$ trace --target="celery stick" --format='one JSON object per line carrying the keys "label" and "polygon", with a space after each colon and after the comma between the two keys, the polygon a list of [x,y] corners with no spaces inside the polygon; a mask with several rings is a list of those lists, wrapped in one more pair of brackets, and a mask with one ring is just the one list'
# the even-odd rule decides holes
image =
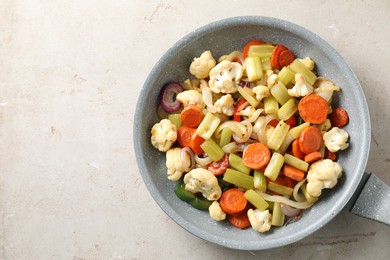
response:
{"label": "celery stick", "polygon": [[272,67],[270,58],[263,58],[262,60],[261,58],[262,68],[263,66],[263,71],[270,70],[272,70]]}
{"label": "celery stick", "polygon": [[277,151],[278,152],[282,154],[285,154],[286,151],[290,145],[294,140],[294,139],[288,132],[284,140]]}
{"label": "celery stick", "polygon": [[267,114],[277,114],[279,109],[279,104],[277,100],[272,96],[270,96],[263,99],[264,108],[264,112]]}
{"label": "celery stick", "polygon": [[289,132],[289,133],[293,138],[294,139],[298,138],[303,130],[310,126],[310,123],[306,122],[306,123],[301,124],[290,129]]}
{"label": "celery stick", "polygon": [[247,200],[258,209],[262,211],[267,209],[269,206],[269,204],[256,192],[252,189],[245,191],[244,195]]}
{"label": "celery stick", "polygon": [[260,190],[262,192],[266,192],[267,188],[267,183],[266,178],[263,172],[261,172],[256,170],[255,172],[254,170],[254,176],[253,174],[254,182],[254,188]]}
{"label": "celery stick", "polygon": [[244,88],[238,88],[238,91],[245,100],[247,100],[250,105],[254,107],[258,107],[256,106],[260,103],[259,102],[255,97],[251,89],[247,87],[242,87]]}
{"label": "celery stick", "polygon": [[168,119],[178,128],[176,129],[180,128],[181,124],[182,126],[181,116],[180,118],[180,113],[176,113],[174,114],[168,114]]}
{"label": "celery stick", "polygon": [[285,164],[287,164],[291,166],[296,168],[305,172],[307,172],[309,165],[308,163],[294,156],[289,154],[285,154],[284,156]]}
{"label": "celery stick", "polygon": [[260,80],[263,76],[263,70],[261,61],[259,57],[247,57],[245,60],[246,71],[248,78],[249,81],[251,82],[256,80]]}
{"label": "celery stick", "polygon": [[207,155],[215,162],[221,160],[224,155],[224,151],[222,149],[212,138],[205,140],[200,146]]}
{"label": "celery stick", "polygon": [[315,203],[318,199],[318,197],[314,197],[310,195],[307,191],[306,187],[306,183],[302,185],[301,188],[302,191],[304,196],[308,202],[313,203]]}
{"label": "celery stick", "polygon": [[298,109],[297,106],[295,99],[296,98],[290,98],[289,100],[280,107],[278,111],[278,115],[279,119],[286,121],[287,120],[296,113]]}
{"label": "celery stick", "polygon": [[295,73],[287,66],[286,66],[282,68],[278,74],[278,80],[280,81],[286,86],[294,79]]}
{"label": "celery stick", "polygon": [[274,182],[269,182],[267,188],[269,191],[273,191],[278,193],[284,196],[286,196],[290,197],[293,192],[293,189],[289,187],[284,186]]}
{"label": "celery stick", "polygon": [[221,120],[221,119],[212,114],[213,113],[208,112],[198,127],[196,131],[197,134],[201,137],[206,140],[211,138],[211,137],[219,125]]}
{"label": "celery stick", "polygon": [[278,124],[268,140],[267,145],[270,149],[277,150],[278,150],[286,137],[288,133],[289,129],[289,125],[288,125],[283,121],[281,120]]}
{"label": "celery stick", "polygon": [[254,187],[254,185],[253,176],[228,168],[224,174],[223,180],[230,183],[242,188],[246,189],[246,190],[255,188]]}
{"label": "celery stick", "polygon": [[317,80],[317,76],[310,70],[297,58],[289,65],[289,68],[296,73],[299,73],[303,75],[306,81],[309,85],[313,85],[316,80]]}
{"label": "celery stick", "polygon": [[230,153],[229,156],[228,160],[229,162],[229,166],[236,170],[249,175],[249,174],[251,170],[250,168],[243,164],[242,159],[241,157],[233,153]]}
{"label": "celery stick", "polygon": [[222,129],[224,130],[222,130],[220,139],[219,144],[220,147],[224,147],[226,144],[230,143],[233,133],[233,132],[230,128],[226,127],[224,128]]}
{"label": "celery stick", "polygon": [[275,152],[274,152],[271,157],[270,161],[265,170],[264,175],[274,181],[275,181],[279,174],[282,167],[284,163],[284,156],[279,153]]}
{"label": "celery stick", "polygon": [[278,83],[274,86],[272,87],[271,91],[272,97],[273,95],[280,105],[282,105],[288,101],[291,97],[288,93],[288,91],[284,84],[282,82],[278,81]]}
{"label": "celery stick", "polygon": [[272,215],[271,225],[274,226],[283,226],[284,224],[285,216],[281,210],[280,202],[274,202],[273,210]]}
{"label": "celery stick", "polygon": [[248,51],[248,56],[251,57],[258,57],[261,59],[266,58],[270,58],[275,47],[272,45],[263,44],[263,45],[251,45]]}

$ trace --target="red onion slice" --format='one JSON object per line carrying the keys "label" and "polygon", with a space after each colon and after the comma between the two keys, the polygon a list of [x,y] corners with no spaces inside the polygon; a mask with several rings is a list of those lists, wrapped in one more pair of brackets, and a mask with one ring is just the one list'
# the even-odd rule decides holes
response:
{"label": "red onion slice", "polygon": [[289,217],[295,217],[301,214],[302,210],[300,209],[295,208],[285,204],[281,203],[280,205],[282,213]]}
{"label": "red onion slice", "polygon": [[[181,149],[181,165],[184,171],[188,172],[189,171],[196,167],[195,166],[195,160],[194,156],[195,156],[194,152],[188,147],[185,147]],[[188,155],[190,159],[190,165],[186,165],[187,162],[185,154],[189,154]]]}
{"label": "red onion slice", "polygon": [[184,90],[183,86],[177,83],[167,83],[163,88],[160,97],[160,104],[163,109],[167,112],[172,113],[177,111],[181,108],[181,104],[176,98],[177,94],[178,94]]}

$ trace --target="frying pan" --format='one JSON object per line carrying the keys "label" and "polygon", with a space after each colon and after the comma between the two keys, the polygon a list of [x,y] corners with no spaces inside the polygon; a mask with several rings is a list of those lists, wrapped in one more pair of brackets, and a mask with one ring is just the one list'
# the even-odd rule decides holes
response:
{"label": "frying pan", "polygon": [[[259,250],[283,246],[298,241],[318,230],[334,218],[344,207],[348,207],[352,212],[390,225],[390,188],[374,175],[365,172],[370,143],[371,129],[368,109],[365,97],[357,77],[337,51],[315,34],[296,24],[275,18],[254,16],[244,16],[225,19],[209,24],[190,33],[173,45],[158,61],[147,78],[142,89],[137,103],[134,121],[134,145],[138,166],[145,184],[154,199],[166,214],[186,230],[203,239],[226,247],[245,250]],[[261,234],[251,229],[239,230],[226,222],[216,222],[210,218],[208,212],[197,210],[177,198],[173,191],[175,183],[167,180],[165,164],[165,154],[157,151],[150,143],[150,128],[159,120],[156,113],[159,93],[165,83],[175,81],[183,81],[190,76],[188,70],[191,60],[209,49],[215,58],[241,48],[251,39],[259,39],[287,46],[299,57],[310,57],[315,61],[318,74],[328,78],[343,89],[333,100],[334,106],[341,106],[349,113],[350,121],[344,129],[350,134],[350,148],[339,153],[338,161],[343,168],[343,176],[334,189],[324,191],[320,199],[312,208],[305,210],[301,219],[295,223]]]}

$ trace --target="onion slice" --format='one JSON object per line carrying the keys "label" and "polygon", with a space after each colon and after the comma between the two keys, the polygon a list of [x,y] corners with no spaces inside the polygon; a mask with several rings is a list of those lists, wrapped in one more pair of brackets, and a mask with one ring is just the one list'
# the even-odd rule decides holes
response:
{"label": "onion slice", "polygon": [[169,83],[164,86],[162,91],[160,95],[160,104],[163,109],[167,112],[172,113],[177,111],[181,108],[181,104],[176,98],[177,94],[178,94],[184,90],[183,86],[182,86],[178,83]]}
{"label": "onion slice", "polygon": [[[187,172],[191,170],[195,167],[195,162],[194,153],[189,147],[185,147],[181,149],[180,154],[181,164],[183,171]],[[190,164],[188,166],[188,161],[186,157],[186,153],[188,155],[190,160]]]}
{"label": "onion slice", "polygon": [[211,158],[207,156],[208,157],[200,157],[197,155],[195,155],[194,158],[196,163],[201,166],[204,167],[211,163],[212,162]]}
{"label": "onion slice", "polygon": [[259,194],[261,196],[266,200],[274,202],[280,202],[298,209],[304,209],[312,207],[314,203],[306,201],[302,202],[299,202],[293,201],[285,197],[277,195],[271,195],[258,191],[257,191]]}
{"label": "onion slice", "polygon": [[281,203],[280,206],[281,206],[281,210],[283,213],[284,214],[289,217],[295,217],[301,214],[302,210],[303,209],[298,209],[290,206],[283,203]]}

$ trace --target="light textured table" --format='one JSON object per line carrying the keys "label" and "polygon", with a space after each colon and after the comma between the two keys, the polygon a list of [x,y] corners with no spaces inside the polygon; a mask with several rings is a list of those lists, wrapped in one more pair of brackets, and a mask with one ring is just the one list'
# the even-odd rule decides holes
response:
{"label": "light textured table", "polygon": [[137,97],[150,70],[165,51],[185,34],[212,21],[239,15],[263,15],[285,19],[303,26],[317,34],[334,46],[347,61],[360,79],[370,109],[372,128],[372,142],[367,170],[376,173],[385,183],[390,184],[390,114],[390,50],[390,1],[384,1],[202,1],[134,1],[128,0],[68,1],[1,0],[0,6],[0,259],[152,259],[156,258],[201,259],[248,258],[284,259],[390,259],[390,227],[361,218],[344,211],[330,223],[314,234],[292,245],[277,249],[259,252],[237,251],[216,246],[191,235],[168,218],[149,195],[136,165],[132,139],[133,118]]}

